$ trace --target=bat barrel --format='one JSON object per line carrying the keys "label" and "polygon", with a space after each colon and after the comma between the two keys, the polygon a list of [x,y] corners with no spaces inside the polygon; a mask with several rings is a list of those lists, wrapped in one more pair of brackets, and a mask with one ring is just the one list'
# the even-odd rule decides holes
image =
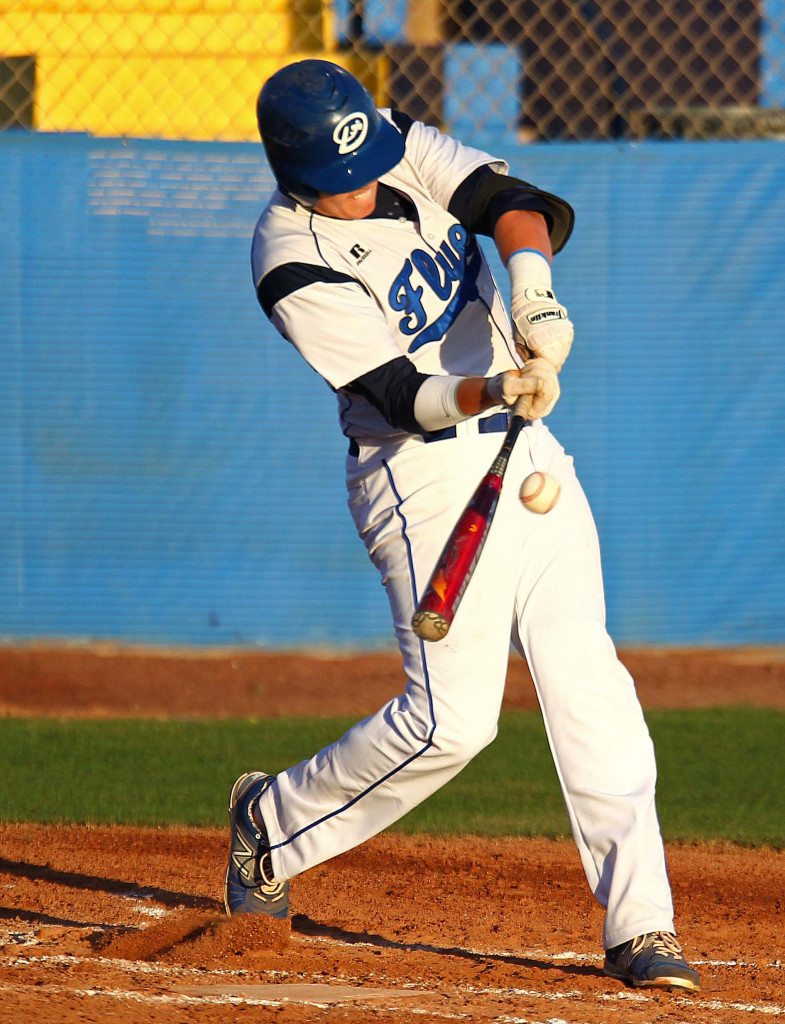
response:
{"label": "bat barrel", "polygon": [[450,622],[444,614],[436,610],[432,610],[419,606],[412,619],[412,627],[414,632],[420,639],[430,642],[436,642],[442,639],[450,629]]}
{"label": "bat barrel", "polygon": [[441,640],[448,632],[464,592],[470,580],[485,542],[498,503],[503,480],[514,444],[526,422],[524,416],[526,395],[516,405],[504,442],[495,460],[481,481],[449,537],[412,619],[412,630],[421,639],[432,642]]}
{"label": "bat barrel", "polygon": [[495,473],[488,473],[478,487],[451,534],[437,563],[425,592],[418,604],[412,620],[412,629],[419,638],[430,642],[439,641],[447,634],[485,542],[501,489],[501,477]]}

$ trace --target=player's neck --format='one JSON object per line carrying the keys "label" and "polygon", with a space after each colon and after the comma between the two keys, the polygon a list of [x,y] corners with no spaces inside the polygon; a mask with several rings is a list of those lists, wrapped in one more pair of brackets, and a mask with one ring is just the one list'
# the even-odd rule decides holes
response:
{"label": "player's neck", "polygon": [[385,218],[414,221],[418,219],[415,205],[408,196],[379,181],[375,210],[368,217],[373,218]]}

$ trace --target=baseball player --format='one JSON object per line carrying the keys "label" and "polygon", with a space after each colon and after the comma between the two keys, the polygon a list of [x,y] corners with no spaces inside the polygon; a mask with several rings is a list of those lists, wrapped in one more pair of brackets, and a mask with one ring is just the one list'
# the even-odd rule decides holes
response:
{"label": "baseball player", "polygon": [[[543,423],[559,397],[558,373],[571,350],[573,326],[553,291],[551,260],[570,238],[574,213],[567,202],[509,174],[507,164],[392,110],[379,110],[356,78],[332,63],[309,59],[282,68],[263,85],[257,108],[260,133],[278,187],[256,226],[252,247],[253,280],[259,303],[276,328],[332,388],[347,445],[346,476],[350,513],[386,588],[407,680],[405,691],[314,757],[274,776],[253,770],[237,779],[230,797],[231,848],[225,883],[226,912],[288,915],[289,879],[379,833],[456,775],[496,734],[511,641],[530,666],[573,833],[590,888],[604,909],[605,973],[635,986],[671,986],[698,991],[699,975],[686,962],[674,933],[672,897],[655,805],[656,759],[634,686],[606,631],[603,587],[596,529],[570,459]],[[426,644],[411,631],[412,614],[451,529],[499,448],[512,405],[523,398],[527,423],[511,456],[504,489],[483,553],[446,639]],[[560,502],[546,516],[529,513],[518,500],[519,483],[535,469],[552,474],[562,484]],[[478,242],[477,234],[492,237],[511,278],[511,322]]]}

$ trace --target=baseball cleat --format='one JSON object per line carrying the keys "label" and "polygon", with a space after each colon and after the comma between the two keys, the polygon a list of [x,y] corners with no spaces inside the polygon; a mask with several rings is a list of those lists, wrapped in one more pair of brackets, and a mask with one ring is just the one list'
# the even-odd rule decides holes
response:
{"label": "baseball cleat", "polygon": [[628,983],[634,987],[672,987],[697,992],[700,988],[699,973],[689,966],[684,958],[681,947],[675,935],[669,932],[660,931],[640,935],[624,943],[607,950],[604,968],[605,975]]}
{"label": "baseball cleat", "polygon": [[229,859],[225,878],[224,895],[225,908],[228,915],[249,914],[262,914],[286,919],[289,909],[289,882],[279,882],[273,876],[269,845],[265,830],[256,823],[252,813],[261,795],[273,781],[273,777],[260,772],[249,772],[237,779],[231,791],[229,806],[229,816],[231,833]]}

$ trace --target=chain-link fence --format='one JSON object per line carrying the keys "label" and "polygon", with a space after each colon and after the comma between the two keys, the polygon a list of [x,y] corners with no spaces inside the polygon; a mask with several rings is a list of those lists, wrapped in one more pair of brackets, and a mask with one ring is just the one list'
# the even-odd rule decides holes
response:
{"label": "chain-link fence", "polygon": [[455,131],[494,132],[519,140],[785,137],[785,0],[591,0],[121,0],[0,0],[0,128],[187,139],[248,140],[256,138],[254,103],[261,84],[278,66],[310,55],[343,63],[366,82],[381,105],[393,105],[429,122]]}

